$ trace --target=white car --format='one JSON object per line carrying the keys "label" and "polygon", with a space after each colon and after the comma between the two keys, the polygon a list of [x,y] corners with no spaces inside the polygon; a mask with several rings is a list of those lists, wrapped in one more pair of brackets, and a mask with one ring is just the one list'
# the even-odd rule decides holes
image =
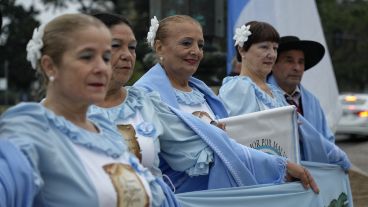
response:
{"label": "white car", "polygon": [[341,134],[358,135],[363,135],[368,136],[368,94],[344,94],[339,96],[340,102],[343,108],[343,113],[341,118],[337,126],[337,133]]}

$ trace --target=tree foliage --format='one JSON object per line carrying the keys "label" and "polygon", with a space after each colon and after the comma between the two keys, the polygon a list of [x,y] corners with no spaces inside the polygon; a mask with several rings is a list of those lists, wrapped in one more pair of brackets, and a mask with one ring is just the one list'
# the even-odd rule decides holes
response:
{"label": "tree foliage", "polygon": [[0,8],[4,19],[9,21],[4,21],[4,25],[1,29],[0,54],[0,76],[4,77],[6,72],[5,68],[7,68],[8,74],[8,91],[28,91],[31,83],[35,78],[34,72],[31,68],[31,66],[26,59],[26,45],[32,34],[34,28],[40,24],[34,17],[39,13],[31,6],[27,11],[23,6],[15,5],[15,0],[2,0],[3,3]]}
{"label": "tree foliage", "polygon": [[367,56],[368,46],[368,38],[366,38],[366,33],[368,30],[368,2],[363,0],[347,1],[341,1],[338,4],[336,0],[317,0],[317,4],[320,16],[330,53],[340,91],[359,91],[368,90],[368,60]]}

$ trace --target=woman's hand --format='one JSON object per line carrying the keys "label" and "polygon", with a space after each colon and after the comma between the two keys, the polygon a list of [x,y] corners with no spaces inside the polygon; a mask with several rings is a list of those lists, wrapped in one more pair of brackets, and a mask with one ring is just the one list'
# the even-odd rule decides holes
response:
{"label": "woman's hand", "polygon": [[192,113],[193,115],[198,117],[203,121],[206,123],[208,123],[217,127],[225,131],[225,124],[226,123],[218,122],[212,119],[208,113],[203,111],[196,111]]}
{"label": "woman's hand", "polygon": [[313,191],[318,194],[319,193],[319,189],[313,178],[309,172],[306,168],[291,162],[288,162],[287,165],[287,172],[286,179],[288,182],[296,180],[300,180],[304,188],[307,189],[312,188]]}
{"label": "woman's hand", "polygon": [[211,124],[212,124],[225,131],[226,131],[226,124],[225,123],[213,121]]}

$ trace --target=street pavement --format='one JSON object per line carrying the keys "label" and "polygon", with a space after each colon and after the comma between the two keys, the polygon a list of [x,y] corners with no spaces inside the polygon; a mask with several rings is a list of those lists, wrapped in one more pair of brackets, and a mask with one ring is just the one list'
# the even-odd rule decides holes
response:
{"label": "street pavement", "polygon": [[368,136],[365,137],[361,136],[354,137],[350,137],[346,135],[337,135],[336,138],[336,144],[345,151],[348,155],[350,160],[355,166],[363,171],[368,174]]}

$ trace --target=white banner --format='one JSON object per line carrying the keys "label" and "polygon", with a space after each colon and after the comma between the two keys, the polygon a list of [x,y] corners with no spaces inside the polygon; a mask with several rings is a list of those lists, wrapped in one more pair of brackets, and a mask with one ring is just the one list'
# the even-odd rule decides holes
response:
{"label": "white banner", "polygon": [[239,143],[252,148],[257,149],[270,154],[286,157],[290,160],[296,163],[300,163],[299,148],[299,139],[297,125],[297,118],[295,108],[295,106],[286,106],[273,109],[231,117],[219,120],[220,122],[224,122],[226,125],[226,130],[229,135]]}

